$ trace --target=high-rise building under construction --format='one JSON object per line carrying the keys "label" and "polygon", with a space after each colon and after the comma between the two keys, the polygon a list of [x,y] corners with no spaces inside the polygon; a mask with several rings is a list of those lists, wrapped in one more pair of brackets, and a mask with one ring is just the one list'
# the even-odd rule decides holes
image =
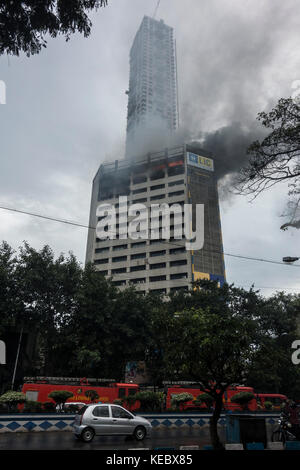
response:
{"label": "high-rise building under construction", "polygon": [[[224,283],[225,273],[221,227],[215,166],[217,163],[212,155],[197,143],[183,143],[176,145],[161,145],[160,149],[153,151],[147,139],[157,125],[165,136],[175,130],[178,124],[176,70],[173,30],[162,22],[145,17],[134,40],[130,55],[130,76],[126,152],[126,158],[101,165],[94,179],[93,184],[86,260],[92,262],[104,276],[111,277],[114,284],[122,288],[133,284],[142,292],[153,291],[167,294],[181,289],[189,289],[194,281],[201,279],[211,279]],[[116,223],[117,234],[124,224],[128,225],[131,220],[124,222],[121,217],[120,196],[127,196],[128,206],[141,203],[149,210],[153,205],[167,203],[170,207],[174,204],[183,208],[185,204],[192,204],[194,214],[197,203],[204,205],[204,244],[202,249],[187,250],[185,238],[177,239],[178,222],[171,214],[170,223],[170,239],[163,238],[162,216],[158,218],[158,238],[151,238],[150,230],[142,231],[139,239],[125,238],[118,236],[114,239],[102,239],[98,237],[95,228],[102,218],[97,215],[98,205],[107,204],[114,206],[117,214]],[[148,215],[149,228],[152,222],[150,209]],[[195,216],[192,229],[195,230]]]}
{"label": "high-rise building under construction", "polygon": [[126,157],[131,159],[144,153],[145,145],[149,148],[150,142],[154,137],[157,142],[162,141],[177,128],[178,122],[177,89],[176,48],[173,29],[165,24],[162,20],[158,21],[152,18],[145,16],[134,39],[130,54],[130,73],[128,99]]}

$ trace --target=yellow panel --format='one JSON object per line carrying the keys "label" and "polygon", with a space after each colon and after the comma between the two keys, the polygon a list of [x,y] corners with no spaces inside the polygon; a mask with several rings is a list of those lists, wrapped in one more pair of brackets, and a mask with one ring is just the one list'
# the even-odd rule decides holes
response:
{"label": "yellow panel", "polygon": [[205,273],[199,272],[194,271],[194,281],[196,281],[200,279],[203,279],[210,280],[210,275],[209,273]]}

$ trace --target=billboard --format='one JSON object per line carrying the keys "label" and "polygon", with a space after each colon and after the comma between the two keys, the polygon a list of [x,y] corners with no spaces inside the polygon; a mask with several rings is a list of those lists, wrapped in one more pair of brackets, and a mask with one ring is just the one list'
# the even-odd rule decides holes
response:
{"label": "billboard", "polygon": [[198,155],[191,152],[187,152],[187,164],[195,167],[204,169],[208,171],[214,171],[214,163],[212,159],[210,158]]}

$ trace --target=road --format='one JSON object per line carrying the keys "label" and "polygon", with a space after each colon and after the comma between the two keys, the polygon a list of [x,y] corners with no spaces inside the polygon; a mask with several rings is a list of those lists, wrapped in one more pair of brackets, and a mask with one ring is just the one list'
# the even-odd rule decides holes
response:
{"label": "road", "polygon": [[[195,430],[187,428],[187,429],[153,430],[151,438],[147,438],[143,441],[139,442],[129,437],[121,437],[116,436],[112,437],[107,436],[99,437],[96,436],[91,443],[84,443],[76,439],[72,432],[39,432],[17,433],[6,433],[0,434],[0,450],[86,450],[124,450],[136,448],[147,448],[152,449],[164,447],[178,449],[183,445],[199,445],[201,447],[210,443],[209,435],[207,430]],[[224,432],[220,431],[220,438],[225,439]]]}

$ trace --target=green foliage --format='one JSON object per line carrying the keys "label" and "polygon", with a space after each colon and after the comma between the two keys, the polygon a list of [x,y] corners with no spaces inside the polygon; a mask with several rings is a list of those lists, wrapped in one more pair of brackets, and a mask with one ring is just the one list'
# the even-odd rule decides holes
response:
{"label": "green foliage", "polygon": [[67,400],[73,396],[73,393],[65,390],[55,390],[57,391],[53,391],[48,394],[48,397],[54,400],[56,404],[64,404]]}
{"label": "green foliage", "polygon": [[97,400],[98,398],[99,400],[99,396],[97,392],[98,391],[96,391],[92,389],[90,390],[86,390],[85,392],[85,396],[90,399],[91,402],[93,402]]}
{"label": "green foliage", "polygon": [[198,395],[195,401],[195,404],[198,405],[205,404],[207,408],[210,408],[212,405],[214,400],[212,396],[207,393],[204,392],[204,393]]}
{"label": "green foliage", "polygon": [[18,411],[17,406],[18,404],[22,404],[26,401],[26,397],[24,393],[12,391],[8,391],[1,396],[0,397],[0,404],[2,404],[7,407],[8,411],[12,412],[16,412]]}
{"label": "green foliage", "polygon": [[185,393],[183,393],[172,395],[171,400],[171,405],[176,409],[180,409],[180,405],[182,405],[192,400],[193,400],[194,396],[192,394],[184,392]]}
{"label": "green foliage", "polygon": [[18,55],[23,50],[27,56],[38,53],[41,49],[47,45],[47,40],[45,39],[48,35],[53,38],[60,34],[65,36],[66,40],[70,39],[71,34],[77,32],[81,33],[86,37],[90,35],[92,23],[88,16],[89,12],[107,4],[107,0],[54,0],[50,1],[46,0],[35,2],[28,0],[21,1],[15,0],[9,1],[0,3],[0,22],[2,26],[0,32],[0,54],[11,54]]}
{"label": "green foliage", "polygon": [[52,402],[45,402],[44,404],[43,402],[43,407],[45,411],[45,412],[49,412],[50,413],[55,412],[55,404]]}
{"label": "green foliage", "polygon": [[44,411],[43,408],[43,404],[39,402],[27,400],[25,403],[23,410],[24,413],[41,413]]}
{"label": "green foliage", "polygon": [[160,411],[164,400],[164,394],[161,392],[156,392],[148,390],[144,390],[137,393],[134,397],[135,397],[135,401],[139,401],[140,403],[140,410],[147,411]]}
{"label": "green foliage", "polygon": [[11,391],[7,391],[7,392],[0,396],[0,402],[2,403],[15,405],[24,403],[26,400],[26,395],[20,392]]}
{"label": "green foliage", "polygon": [[246,405],[254,398],[255,398],[254,394],[250,392],[240,392],[236,394],[231,398],[231,402],[236,403],[242,405]]}
{"label": "green foliage", "polygon": [[271,411],[273,408],[273,403],[269,401],[265,401],[264,403],[264,407],[267,411]]}

